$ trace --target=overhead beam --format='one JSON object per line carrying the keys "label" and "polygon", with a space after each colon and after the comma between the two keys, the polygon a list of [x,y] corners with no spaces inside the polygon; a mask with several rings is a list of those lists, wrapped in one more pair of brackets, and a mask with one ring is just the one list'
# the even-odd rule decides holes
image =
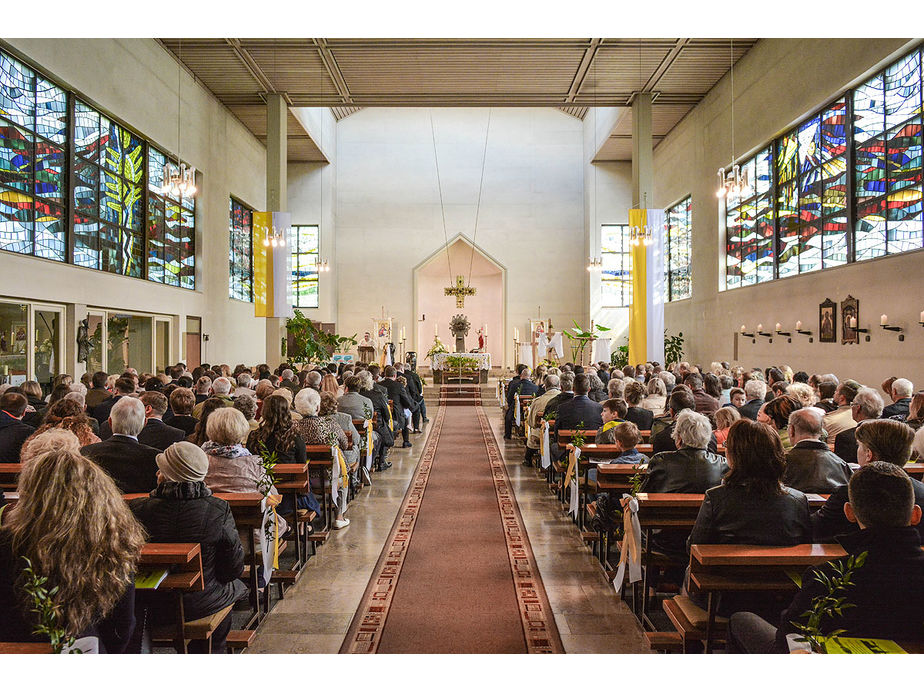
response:
{"label": "overhead beam", "polygon": [[336,88],[344,104],[352,105],[353,103],[349,88],[326,39],[320,38],[314,38],[313,41],[317,47],[320,58],[329,76]]}
{"label": "overhead beam", "polygon": [[600,38],[594,38],[585,51],[569,90],[565,102],[568,103],[573,103],[577,95],[580,91],[602,41]]}
{"label": "overhead beam", "polygon": [[678,38],[670,51],[664,58],[661,63],[640,91],[645,92],[654,91],[656,85],[661,78],[672,65],[683,49],[689,42],[690,38]]}
{"label": "overhead beam", "polygon": [[242,45],[240,39],[234,38],[226,38],[225,41],[233,50],[240,61],[250,74],[261,86],[264,92],[269,93],[276,93],[276,89],[271,80],[265,74],[251,55]]}

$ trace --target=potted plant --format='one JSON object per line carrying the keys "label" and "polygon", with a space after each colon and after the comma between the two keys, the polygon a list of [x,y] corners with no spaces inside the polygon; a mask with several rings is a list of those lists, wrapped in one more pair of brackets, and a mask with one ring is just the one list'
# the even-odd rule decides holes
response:
{"label": "potted plant", "polygon": [[299,310],[295,308],[294,317],[287,319],[286,326],[291,344],[291,348],[286,349],[287,355],[293,362],[304,364],[317,363],[327,361],[335,351],[341,351],[357,344],[356,334],[350,337],[346,337],[333,333],[326,332],[318,327]]}
{"label": "potted plant", "polygon": [[596,324],[592,330],[585,330],[581,328],[577,321],[573,321],[574,327],[574,331],[563,330],[563,332],[571,341],[572,361],[578,363],[583,361],[584,350],[587,345],[602,336],[598,333],[607,332],[610,328]]}

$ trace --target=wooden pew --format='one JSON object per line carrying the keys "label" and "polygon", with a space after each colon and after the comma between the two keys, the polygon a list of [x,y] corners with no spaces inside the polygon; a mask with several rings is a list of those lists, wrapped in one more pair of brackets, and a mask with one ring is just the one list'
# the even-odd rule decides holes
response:
{"label": "wooden pew", "polygon": [[15,490],[17,487],[19,474],[22,468],[21,463],[0,463],[0,489],[9,490]]}
{"label": "wooden pew", "polygon": [[185,592],[200,591],[204,589],[204,578],[202,572],[201,551],[199,543],[148,543],[143,546],[138,563],[139,568],[166,568],[171,571],[156,589],[136,589],[136,598],[139,603],[150,603],[155,597],[166,597],[175,604],[176,616],[173,623],[152,636],[152,640],[159,642],[168,641],[179,653],[186,653],[189,639],[209,638],[212,633],[190,633],[187,628],[182,597]]}
{"label": "wooden pew", "polygon": [[317,544],[327,540],[331,531],[333,502],[330,497],[331,488],[328,473],[331,469],[333,460],[330,445],[306,445],[309,473],[309,478],[319,478],[321,482],[321,503],[323,522],[323,529],[309,536],[309,540]]}

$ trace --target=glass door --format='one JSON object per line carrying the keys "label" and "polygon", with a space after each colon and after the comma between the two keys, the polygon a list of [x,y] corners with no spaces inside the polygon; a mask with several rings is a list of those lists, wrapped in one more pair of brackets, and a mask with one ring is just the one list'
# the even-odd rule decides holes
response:
{"label": "glass door", "polygon": [[64,308],[60,306],[50,306],[34,304],[32,321],[34,342],[32,347],[33,359],[33,371],[36,381],[40,384],[45,395],[50,394],[54,377],[62,373],[63,353],[63,338]]}
{"label": "glass door", "polygon": [[90,341],[87,357],[86,366],[87,372],[91,374],[101,371],[105,371],[104,354],[103,345],[107,339],[106,330],[107,323],[105,313],[98,311],[89,310],[87,314],[88,326],[88,337]]}
{"label": "glass door", "polygon": [[153,318],[149,316],[110,312],[107,315],[107,367],[109,373],[122,374],[128,368],[134,368],[139,374],[150,373],[153,362]]}
{"label": "glass door", "polygon": [[193,316],[187,316],[186,323],[186,338],[185,342],[186,350],[186,367],[190,371],[201,364],[201,318]]}
{"label": "glass door", "polygon": [[155,368],[157,373],[166,372],[167,365],[174,365],[171,359],[170,338],[170,320],[162,318],[155,318],[155,342],[154,346],[155,364]]}

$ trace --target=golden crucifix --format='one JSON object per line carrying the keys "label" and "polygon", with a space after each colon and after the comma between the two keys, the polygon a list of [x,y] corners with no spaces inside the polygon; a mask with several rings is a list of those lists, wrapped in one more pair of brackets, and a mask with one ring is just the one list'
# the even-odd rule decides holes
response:
{"label": "golden crucifix", "polygon": [[464,300],[465,296],[473,295],[477,292],[474,288],[466,286],[463,276],[459,275],[456,279],[456,284],[452,287],[446,287],[444,290],[444,296],[456,296],[456,308],[464,308]]}

